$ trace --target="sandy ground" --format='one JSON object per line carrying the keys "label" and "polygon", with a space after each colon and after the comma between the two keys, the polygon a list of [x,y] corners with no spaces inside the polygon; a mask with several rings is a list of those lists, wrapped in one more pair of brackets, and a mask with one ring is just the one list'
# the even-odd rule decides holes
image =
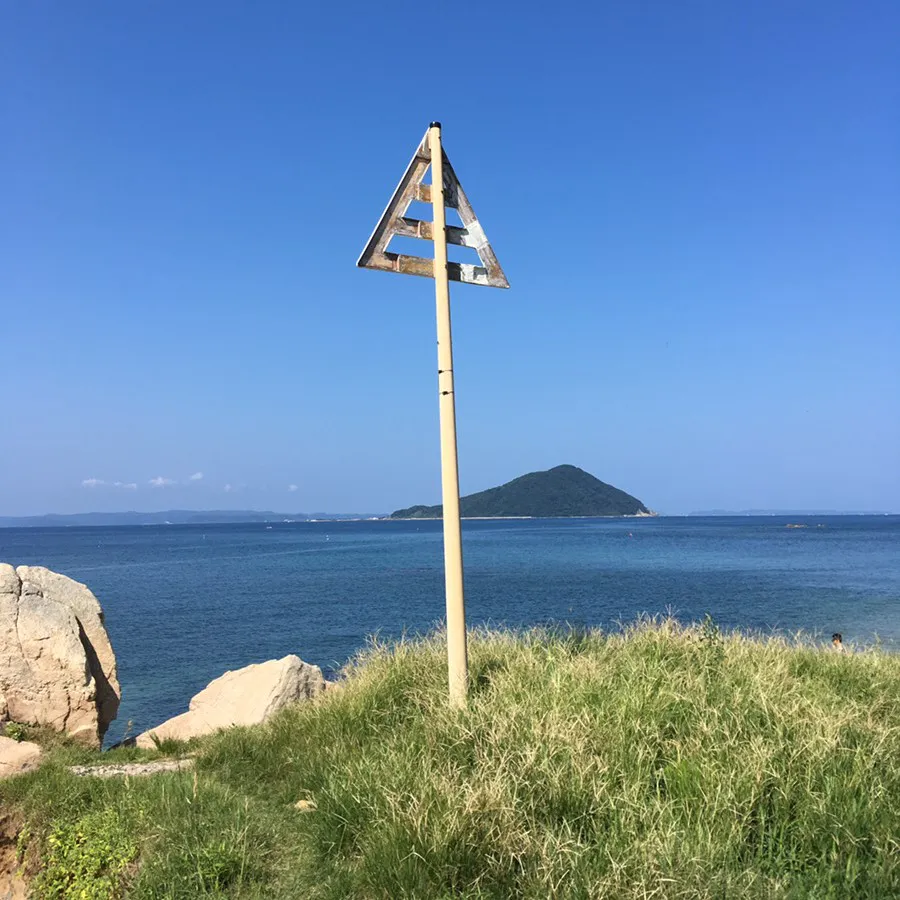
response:
{"label": "sandy ground", "polygon": [[19,864],[16,857],[16,840],[18,833],[18,829],[13,821],[7,816],[0,814],[0,900],[26,900],[27,896],[26,881],[18,874]]}

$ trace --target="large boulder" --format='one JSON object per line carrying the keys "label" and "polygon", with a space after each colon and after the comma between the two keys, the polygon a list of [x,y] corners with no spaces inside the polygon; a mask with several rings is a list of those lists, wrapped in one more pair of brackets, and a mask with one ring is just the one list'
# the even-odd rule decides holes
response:
{"label": "large boulder", "polygon": [[38,765],[42,752],[41,748],[36,744],[25,741],[19,742],[0,735],[0,780],[29,771]]}
{"label": "large boulder", "polygon": [[306,663],[294,654],[284,658],[251,665],[235,671],[229,671],[213,681],[190,701],[189,710],[139,735],[135,741],[139,747],[152,748],[156,742],[171,739],[183,741],[236,725],[245,726],[259,724],[287,705],[302,700],[315,698],[325,690],[325,682],[320,668]]}
{"label": "large boulder", "polygon": [[86,745],[99,746],[110,722],[116,717],[120,696],[115,657],[103,623],[103,612],[97,599],[86,586],[43,567],[21,566],[15,569],[10,564],[0,563],[0,718],[44,726],[69,734]]}

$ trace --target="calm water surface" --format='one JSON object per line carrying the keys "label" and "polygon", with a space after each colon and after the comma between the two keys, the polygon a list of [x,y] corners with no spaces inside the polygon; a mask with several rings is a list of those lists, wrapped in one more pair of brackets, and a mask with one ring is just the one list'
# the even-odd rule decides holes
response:
{"label": "calm water surface", "polygon": [[[29,529],[0,529],[0,561],[48,566],[87,584],[101,600],[118,663],[124,701],[108,738],[117,740],[131,719],[139,731],[185,709],[190,697],[223,671],[293,652],[327,670],[337,668],[376,631],[389,636],[431,628],[443,615],[442,535],[439,522],[322,522],[318,523]],[[900,645],[900,516],[872,517],[470,521],[463,524],[469,623],[524,625],[553,621],[604,626],[671,611],[686,621],[710,613],[724,627],[783,631],[842,632],[849,642],[870,641],[875,633],[893,647]],[[803,522],[807,528],[785,528],[788,522]]]}

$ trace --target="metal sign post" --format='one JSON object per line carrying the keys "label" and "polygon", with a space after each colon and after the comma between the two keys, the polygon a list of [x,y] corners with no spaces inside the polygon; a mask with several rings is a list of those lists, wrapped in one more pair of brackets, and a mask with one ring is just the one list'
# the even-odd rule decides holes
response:
{"label": "metal sign post", "polygon": [[[463,706],[466,702],[468,677],[455,406],[455,398],[449,287],[449,280],[506,288],[509,284],[442,148],[440,123],[434,122],[430,126],[357,263],[358,266],[435,278],[436,296],[444,552],[447,629],[449,694],[452,705]],[[434,260],[392,253],[386,248],[394,235],[433,240]],[[447,242],[475,248],[482,266],[448,262]],[[433,223],[405,218],[405,214],[412,200],[432,203]],[[446,207],[458,209],[463,228],[446,225]],[[421,183],[430,164],[432,172],[432,185]]]}

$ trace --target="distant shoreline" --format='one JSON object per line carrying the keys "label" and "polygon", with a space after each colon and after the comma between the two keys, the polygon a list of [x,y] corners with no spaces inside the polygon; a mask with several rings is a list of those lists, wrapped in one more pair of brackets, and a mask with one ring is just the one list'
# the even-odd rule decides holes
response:
{"label": "distant shoreline", "polygon": [[[81,515],[42,517],[0,517],[0,530],[52,528],[64,529],[91,528],[214,526],[227,525],[260,525],[270,527],[281,525],[306,524],[332,524],[368,522],[423,522],[442,521],[442,517],[393,517],[389,515],[342,515],[315,517],[284,517],[262,518],[257,513],[255,518],[241,518],[205,519],[197,512],[192,520],[171,521],[155,519],[149,520],[110,521],[111,516],[99,521],[79,521]],[[900,516],[900,513],[878,512],[818,512],[814,513],[790,512],[773,513],[744,513],[699,515],[695,513],[673,515],[656,513],[597,516],[463,516],[464,521],[521,521],[645,519],[693,519],[734,518],[764,520],[782,518],[883,518]]]}
{"label": "distant shoreline", "polygon": [[[621,519],[644,518],[659,518],[659,513],[644,513],[613,515],[582,516],[572,515],[544,516],[460,516],[461,520],[473,521],[484,520],[540,520],[563,519]],[[389,516],[384,519],[390,521],[442,521],[443,517],[431,516],[413,516],[409,517]]]}
{"label": "distant shoreline", "polygon": [[731,518],[746,517],[757,517],[761,518],[799,516],[803,517],[866,516],[885,516],[900,515],[900,512],[878,511],[864,511],[850,510],[846,511],[834,510],[812,510],[784,509],[782,510],[754,510],[732,511],[724,510],[696,511],[686,514],[686,517],[708,518],[727,517]]}

